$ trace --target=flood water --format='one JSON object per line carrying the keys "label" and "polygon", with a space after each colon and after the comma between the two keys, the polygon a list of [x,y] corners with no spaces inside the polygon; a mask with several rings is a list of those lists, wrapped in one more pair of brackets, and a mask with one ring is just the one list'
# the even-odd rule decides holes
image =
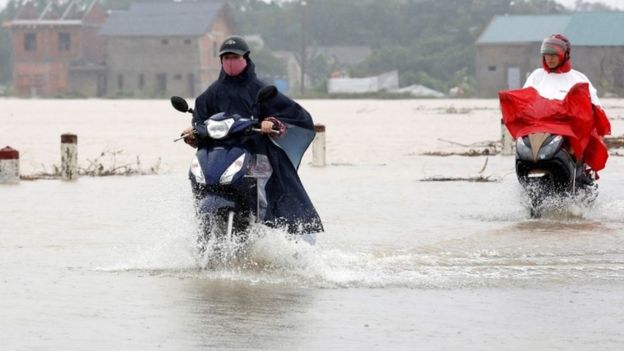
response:
{"label": "flood water", "polygon": [[[513,156],[489,156],[486,171],[496,182],[424,182],[428,176],[476,174],[484,165],[486,157],[426,157],[408,150],[385,152],[401,156],[383,158],[335,151],[350,142],[328,139],[328,155],[340,160],[320,169],[304,162],[300,175],[327,228],[314,246],[292,239],[279,230],[256,226],[245,255],[207,268],[195,249],[195,223],[186,171],[173,160],[171,170],[156,176],[82,178],[71,183],[54,180],[22,181],[18,186],[0,186],[0,345],[2,350],[126,350],[147,349],[181,350],[230,349],[261,350],[430,350],[453,349],[492,350],[620,350],[624,344],[624,171],[624,159],[613,155],[600,181],[600,194],[592,207],[569,202],[537,219],[530,219],[513,170]],[[178,146],[179,159],[193,155]]]}

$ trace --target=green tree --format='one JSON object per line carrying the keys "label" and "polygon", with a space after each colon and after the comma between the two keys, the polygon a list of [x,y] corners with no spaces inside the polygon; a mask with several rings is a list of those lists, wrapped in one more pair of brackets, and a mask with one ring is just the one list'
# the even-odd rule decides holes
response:
{"label": "green tree", "polygon": [[[274,1],[269,3],[259,0],[240,0],[233,2],[243,33],[259,33],[264,37],[267,47],[301,53],[304,40],[307,46],[351,45],[369,45],[374,52],[362,63],[351,74],[365,76],[395,69],[399,69],[401,85],[420,83],[436,89],[445,90],[457,84],[469,84],[473,80],[474,70],[475,41],[495,15],[516,14],[551,14],[562,13],[567,10],[554,0],[442,0],[306,0],[303,7],[301,1],[280,2]],[[313,72],[306,66],[306,74],[328,74],[322,70]],[[322,80],[313,76],[313,80]]]}
{"label": "green tree", "polygon": [[253,60],[256,66],[256,71],[263,76],[261,77],[270,80],[267,78],[282,77],[288,76],[287,75],[286,63],[281,60],[277,59],[272,55],[271,51],[265,48],[260,49],[253,49]]}
{"label": "green tree", "polygon": [[[363,76],[377,74],[388,70],[399,69],[401,86],[418,83],[444,91],[453,86],[472,82],[474,75],[475,42],[494,16],[510,14],[562,14],[568,10],[555,0],[327,0],[307,0],[275,1],[255,0],[228,0],[241,34],[262,34],[267,49],[294,52],[300,61],[306,47],[305,72],[316,82],[322,82],[333,68],[320,60],[310,48],[315,46],[354,45],[365,45],[371,47],[373,53],[350,73]],[[11,52],[6,29],[1,29],[0,34],[0,78],[5,80],[10,76],[7,62]],[[256,52],[254,58],[264,70],[276,74],[282,70],[270,55]],[[101,0],[102,5],[109,9],[123,9],[136,0]],[[11,0],[8,5],[0,14],[4,20],[12,18],[16,7],[27,0]],[[579,0],[576,7],[586,9],[591,5]],[[591,9],[601,9],[600,4],[593,4]],[[43,4],[47,0],[36,0]],[[87,4],[91,0],[81,0]]]}

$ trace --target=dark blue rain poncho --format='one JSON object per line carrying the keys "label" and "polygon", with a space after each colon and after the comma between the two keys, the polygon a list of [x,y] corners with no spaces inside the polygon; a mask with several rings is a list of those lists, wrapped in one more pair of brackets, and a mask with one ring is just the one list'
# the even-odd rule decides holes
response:
{"label": "dark blue rain poncho", "polygon": [[258,91],[267,84],[256,78],[254,62],[246,55],[247,66],[241,74],[235,77],[228,76],[221,70],[219,79],[209,86],[207,90],[196,99],[193,125],[200,135],[206,135],[204,121],[216,113],[236,114],[248,118],[253,115],[261,120],[267,117],[275,117],[288,127],[285,137],[273,140],[265,136],[258,136],[256,152],[267,155],[274,171],[265,187],[267,201],[266,212],[263,219],[268,225],[286,226],[290,232],[300,234],[322,232],[323,228],[320,218],[305,190],[297,173],[301,158],[315,136],[313,121],[309,113],[293,100],[280,93],[254,111],[253,106]]}

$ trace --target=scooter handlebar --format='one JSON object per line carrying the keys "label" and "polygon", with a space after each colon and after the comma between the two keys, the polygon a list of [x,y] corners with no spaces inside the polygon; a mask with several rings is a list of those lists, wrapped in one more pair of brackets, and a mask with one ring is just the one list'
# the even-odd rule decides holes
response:
{"label": "scooter handlebar", "polygon": [[[273,134],[279,135],[280,133],[280,131],[275,129],[272,129],[271,132]],[[251,131],[260,133],[262,130],[259,128],[252,128]]]}
{"label": "scooter handlebar", "polygon": [[193,134],[191,133],[186,133],[188,134],[183,134],[178,138],[174,139],[173,142],[176,142],[185,138]]}

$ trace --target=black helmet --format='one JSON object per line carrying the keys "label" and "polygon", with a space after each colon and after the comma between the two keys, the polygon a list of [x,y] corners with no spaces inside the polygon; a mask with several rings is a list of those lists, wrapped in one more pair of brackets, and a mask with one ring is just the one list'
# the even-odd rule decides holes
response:
{"label": "black helmet", "polygon": [[250,51],[249,47],[245,40],[240,36],[228,36],[223,42],[220,47],[219,52],[219,57],[227,53],[232,53],[243,56],[249,53]]}

